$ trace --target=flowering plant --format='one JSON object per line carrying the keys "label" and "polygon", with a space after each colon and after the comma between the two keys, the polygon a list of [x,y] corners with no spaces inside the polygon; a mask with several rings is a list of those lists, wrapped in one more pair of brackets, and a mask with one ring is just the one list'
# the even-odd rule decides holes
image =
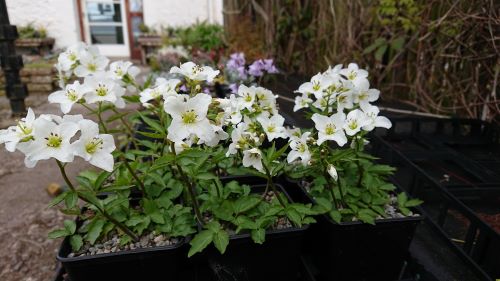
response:
{"label": "flowering plant", "polygon": [[367,142],[367,134],[377,127],[390,128],[392,123],[385,117],[379,115],[379,108],[371,103],[378,99],[380,91],[370,88],[367,71],[359,68],[357,64],[352,63],[346,68],[338,65],[312,77],[310,81],[302,84],[296,92],[300,94],[295,100],[294,111],[308,108],[308,115],[314,123],[314,128],[303,132],[299,129],[295,130],[290,139],[291,150],[287,157],[288,163],[295,163],[289,170],[289,176],[296,178],[305,178],[309,181],[304,182],[307,190],[317,204],[336,222],[360,220],[372,224],[379,218],[411,215],[409,208],[418,205],[422,201],[414,199],[409,200],[404,193],[394,196],[396,187],[387,181],[387,177],[394,171],[392,167],[374,163],[375,158],[363,151]]}
{"label": "flowering plant", "polygon": [[[0,143],[5,143],[6,150],[24,152],[26,167],[34,167],[38,161],[54,159],[69,189],[55,198],[49,205],[59,207],[65,214],[78,216],[79,221],[65,220],[63,229],[57,229],[48,235],[53,238],[68,236],[75,255],[96,254],[92,251],[94,243],[112,240],[119,243],[113,249],[117,251],[150,245],[143,241],[153,237],[156,246],[168,245],[200,229],[191,242],[190,256],[200,251],[212,242],[223,253],[229,242],[229,233],[248,232],[256,243],[264,243],[266,230],[279,227],[301,226],[315,221],[309,216],[317,212],[311,206],[289,202],[283,191],[278,190],[273,182],[273,178],[284,172],[285,163],[280,161],[288,147],[286,140],[280,147],[275,140],[289,138],[288,132],[283,126],[284,119],[277,112],[276,97],[265,88],[241,86],[236,94],[220,100],[200,91],[219,74],[218,70],[188,62],[170,69],[171,78],[148,78],[142,85],[137,78],[139,70],[129,62],[118,61],[111,63],[94,48],[83,44],[76,44],[59,55],[57,66],[61,89],[49,95],[49,102],[59,104],[63,116],[44,114],[36,117],[32,110],[16,125],[0,131]],[[219,175],[238,172],[251,173],[266,179],[265,190],[261,193],[252,193],[249,187],[235,182],[223,182]],[[103,171],[84,171],[73,180],[67,176],[65,167],[78,156]],[[88,115],[68,115],[77,105],[86,109]]]}
{"label": "flowering plant", "polygon": [[260,84],[267,74],[273,74],[280,73],[274,63],[274,59],[260,59],[256,60],[251,64],[247,66],[244,52],[230,54],[230,59],[226,62],[224,76],[225,74],[225,80],[229,83],[229,87],[232,93],[237,93],[238,89],[241,84],[246,84],[248,85],[254,83]]}

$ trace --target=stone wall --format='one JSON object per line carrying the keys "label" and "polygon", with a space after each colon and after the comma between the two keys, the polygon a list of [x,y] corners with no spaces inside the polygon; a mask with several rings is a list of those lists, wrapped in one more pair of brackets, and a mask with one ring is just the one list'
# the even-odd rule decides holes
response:
{"label": "stone wall", "polygon": [[[40,67],[33,67],[30,66],[23,68],[20,72],[21,79],[23,83],[26,83],[28,90],[29,95],[47,95],[57,90],[56,72],[55,68],[46,66]],[[0,96],[5,96],[5,78],[2,71],[0,69]]]}

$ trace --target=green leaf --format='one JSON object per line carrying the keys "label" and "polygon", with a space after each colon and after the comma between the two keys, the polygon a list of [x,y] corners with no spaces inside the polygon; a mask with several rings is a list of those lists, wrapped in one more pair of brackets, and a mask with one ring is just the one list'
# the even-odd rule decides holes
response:
{"label": "green leaf", "polygon": [[101,172],[95,181],[94,186],[97,190],[99,190],[104,182],[105,181],[110,177],[111,173],[104,171],[102,172]]}
{"label": "green leaf", "polygon": [[159,122],[155,120],[149,118],[140,113],[139,114],[139,115],[144,122],[150,127],[156,131],[156,133],[161,133],[159,134],[165,135],[165,128],[163,128]]}
{"label": "green leaf", "polygon": [[48,238],[53,239],[54,239],[71,235],[66,229],[57,229],[50,232],[49,231]]}
{"label": "green leaf", "polygon": [[158,206],[166,209],[170,208],[173,204],[173,203],[167,193],[164,193],[157,199],[156,200],[158,204]]}
{"label": "green leaf", "polygon": [[225,230],[221,229],[219,231],[214,233],[213,238],[213,242],[215,246],[219,251],[223,255],[229,243],[229,236],[227,232]]}
{"label": "green leaf", "polygon": [[374,56],[377,61],[382,61],[382,59],[384,55],[385,54],[388,47],[388,46],[386,43],[385,45],[381,45],[376,51]]}
{"label": "green leaf", "polygon": [[258,244],[263,244],[265,241],[265,229],[259,228],[260,229],[255,229],[251,231],[251,236],[254,242]]}
{"label": "green leaf", "polygon": [[385,38],[377,38],[371,45],[364,49],[363,54],[367,54],[372,52],[376,49],[383,44],[387,43],[386,42]]}
{"label": "green leaf", "polygon": [[397,201],[399,206],[404,207],[406,202],[407,202],[408,198],[406,194],[407,193],[402,192],[397,195]]}
{"label": "green leaf", "polygon": [[88,191],[82,190],[77,190],[78,194],[83,198],[99,209],[101,210],[103,209],[102,202],[92,193]]}
{"label": "green leaf", "polygon": [[423,203],[423,201],[418,199],[410,199],[412,200],[409,200],[405,203],[405,207],[414,207],[419,205]]}
{"label": "green leaf", "polygon": [[81,186],[90,190],[93,190],[93,185],[91,181],[91,180],[86,177],[78,176],[75,177],[77,181]]}
{"label": "green leaf", "polygon": [[285,212],[287,216],[294,224],[299,226],[299,228],[302,224],[302,218],[298,211],[293,208],[291,208],[288,206],[285,210]]}
{"label": "green leaf", "polygon": [[397,51],[401,50],[404,46],[405,42],[405,38],[404,36],[400,36],[391,41],[391,48]]}
{"label": "green leaf", "polygon": [[318,197],[314,199],[315,201],[321,208],[319,211],[325,213],[323,212],[327,212],[331,210],[333,206],[330,200],[327,199],[322,197]]}
{"label": "green leaf", "polygon": [[63,201],[68,194],[70,192],[63,192],[53,199],[51,201],[48,205],[49,208],[59,204],[59,203]]}
{"label": "green leaf", "polygon": [[[138,131],[136,132],[144,136],[155,139],[164,139],[164,135],[155,133],[147,132]],[[131,160],[133,160],[132,158]]]}
{"label": "green leaf", "polygon": [[207,172],[205,173],[201,173],[195,176],[199,180],[214,180],[219,178],[215,175],[211,173]]}
{"label": "green leaf", "polygon": [[100,235],[102,231],[105,221],[100,219],[95,219],[90,223],[87,234],[86,235],[86,240],[92,245],[94,244],[97,239]]}
{"label": "green leaf", "polygon": [[337,210],[331,210],[329,213],[329,214],[332,219],[333,220],[338,223],[340,223],[342,218],[342,217],[341,213]]}
{"label": "green leaf", "polygon": [[81,235],[76,234],[78,235],[73,235],[71,236],[69,241],[72,248],[73,252],[76,252],[80,250],[80,249],[83,245],[83,240],[81,236]]}
{"label": "green leaf", "polygon": [[75,221],[71,220],[64,220],[64,226],[66,230],[69,234],[74,234],[76,230],[76,225]]}
{"label": "green leaf", "polygon": [[76,206],[76,205],[78,201],[78,197],[77,193],[72,191],[68,191],[67,194],[67,196],[65,198],[65,203],[66,207],[70,209]]}
{"label": "green leaf", "polygon": [[358,212],[357,217],[362,221],[366,223],[374,225],[375,224],[375,220],[374,215],[373,211],[365,209]]}
{"label": "green leaf", "polygon": [[245,196],[239,198],[235,201],[233,205],[234,211],[237,214],[239,214],[247,211],[257,206],[261,201],[261,200],[260,196]]}
{"label": "green leaf", "polygon": [[190,248],[188,253],[188,257],[190,257],[206,248],[213,240],[214,234],[215,233],[209,230],[204,230],[195,235],[194,237],[190,242],[191,248]]}

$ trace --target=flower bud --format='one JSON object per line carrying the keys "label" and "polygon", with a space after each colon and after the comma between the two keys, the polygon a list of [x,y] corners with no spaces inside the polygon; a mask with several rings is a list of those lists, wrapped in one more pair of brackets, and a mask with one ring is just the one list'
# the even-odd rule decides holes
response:
{"label": "flower bud", "polygon": [[337,171],[333,165],[331,164],[329,164],[327,170],[330,176],[336,181],[338,180],[338,176]]}

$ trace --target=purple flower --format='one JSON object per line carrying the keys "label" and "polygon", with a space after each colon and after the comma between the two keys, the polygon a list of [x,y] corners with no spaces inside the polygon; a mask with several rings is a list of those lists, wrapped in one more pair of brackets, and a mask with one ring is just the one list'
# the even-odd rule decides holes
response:
{"label": "purple flower", "polygon": [[245,68],[244,67],[246,62],[244,53],[240,52],[241,53],[234,53],[230,55],[230,59],[228,61],[226,65],[227,69],[231,70],[236,71],[241,67]]}
{"label": "purple flower", "polygon": [[255,77],[259,77],[263,75],[264,73],[263,71],[265,66],[263,60],[260,59],[255,61],[249,66],[248,73],[253,76]]}
{"label": "purple flower", "polygon": [[204,87],[203,90],[204,93],[206,94],[210,94],[210,89],[208,87]]}
{"label": "purple flower", "polygon": [[188,90],[186,86],[186,84],[185,86],[184,84],[180,86],[179,90],[183,92],[187,92]]}
{"label": "purple flower", "polygon": [[267,72],[268,73],[274,74],[275,73],[279,73],[279,72],[275,65],[273,59],[265,59],[264,62],[264,68]]}
{"label": "purple flower", "polygon": [[239,85],[235,83],[229,85],[229,89],[231,90],[231,93],[236,94],[238,91]]}
{"label": "purple flower", "polygon": [[247,72],[245,67],[244,65],[239,67],[238,66],[237,70],[239,77],[244,80],[247,79],[248,75],[247,77]]}

